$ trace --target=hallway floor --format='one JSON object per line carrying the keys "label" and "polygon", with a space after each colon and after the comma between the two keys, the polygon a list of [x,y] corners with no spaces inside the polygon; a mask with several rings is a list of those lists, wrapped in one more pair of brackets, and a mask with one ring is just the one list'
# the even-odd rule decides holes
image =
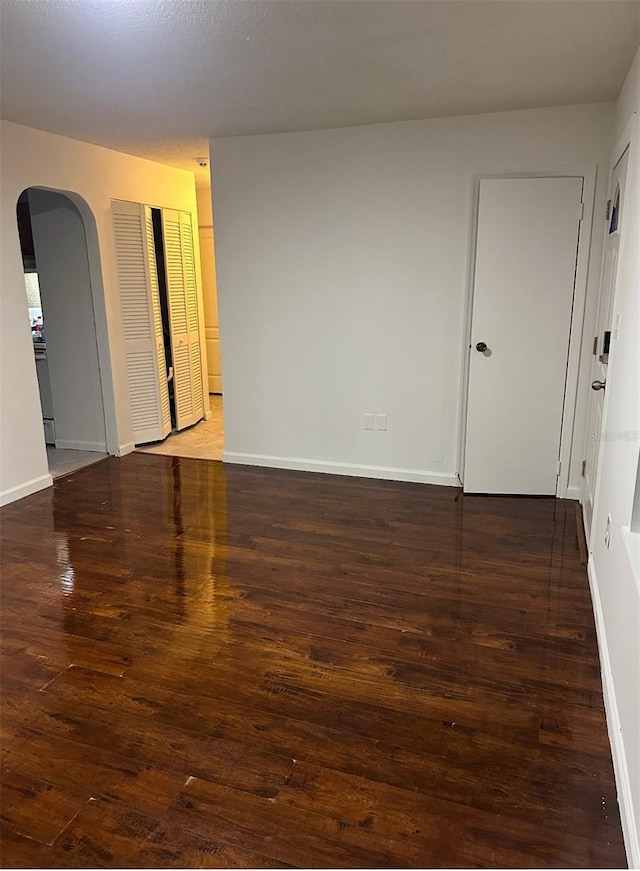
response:
{"label": "hallway floor", "polygon": [[136,450],[146,453],[168,456],[173,456],[214,460],[222,460],[224,447],[223,400],[221,395],[209,395],[212,415],[210,420],[201,422],[190,428],[181,432],[170,436],[163,442],[137,448]]}
{"label": "hallway floor", "polygon": [[49,472],[54,479],[90,465],[108,456],[108,454],[100,452],[68,449],[60,449],[50,445],[46,445]]}
{"label": "hallway floor", "polygon": [[624,867],[625,859],[602,693],[600,667],[587,575],[579,557],[574,502],[551,499],[464,496],[459,489],[248,467],[137,453],[106,460],[0,510],[2,657],[2,863],[8,867],[261,868]]}

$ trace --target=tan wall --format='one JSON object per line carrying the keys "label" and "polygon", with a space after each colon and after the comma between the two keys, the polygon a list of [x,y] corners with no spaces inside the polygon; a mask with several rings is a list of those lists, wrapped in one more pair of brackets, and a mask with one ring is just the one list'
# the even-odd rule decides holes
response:
{"label": "tan wall", "polygon": [[[194,174],[100,147],[3,121],[1,125],[0,184],[2,256],[1,260],[0,373],[2,393],[0,484],[0,501],[8,502],[50,485],[34,356],[27,310],[24,276],[16,216],[17,199],[25,188],[38,187],[67,193],[81,212],[87,232],[94,312],[100,353],[100,375],[104,397],[107,449],[112,453],[125,453],[133,449],[133,436],[124,357],[124,346],[111,213],[111,200],[120,199],[190,212],[195,223],[197,212]],[[206,368],[199,246],[197,234],[194,239],[199,300],[204,373]]]}
{"label": "tan wall", "polygon": [[197,191],[199,233],[201,257],[205,326],[205,333],[208,373],[208,393],[222,393],[222,381],[216,277],[212,205],[210,188],[198,186]]}

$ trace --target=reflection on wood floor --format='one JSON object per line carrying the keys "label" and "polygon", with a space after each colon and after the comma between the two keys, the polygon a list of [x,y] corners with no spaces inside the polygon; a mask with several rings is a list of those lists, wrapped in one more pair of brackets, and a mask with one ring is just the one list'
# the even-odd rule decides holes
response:
{"label": "reflection on wood floor", "polygon": [[456,489],[262,469],[137,453],[101,462],[2,510],[3,865],[19,867],[621,867],[625,861],[603,706],[597,650],[587,579],[578,557],[574,503],[549,499],[464,497]]}

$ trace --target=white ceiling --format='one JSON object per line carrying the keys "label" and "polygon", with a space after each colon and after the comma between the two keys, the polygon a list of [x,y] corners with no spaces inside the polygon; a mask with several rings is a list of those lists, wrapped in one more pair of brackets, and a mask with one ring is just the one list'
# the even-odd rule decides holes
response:
{"label": "white ceiling", "polygon": [[300,130],[615,99],[639,41],[640,3],[635,0],[261,0],[1,0],[2,118],[197,171],[193,158],[208,154],[208,137]]}

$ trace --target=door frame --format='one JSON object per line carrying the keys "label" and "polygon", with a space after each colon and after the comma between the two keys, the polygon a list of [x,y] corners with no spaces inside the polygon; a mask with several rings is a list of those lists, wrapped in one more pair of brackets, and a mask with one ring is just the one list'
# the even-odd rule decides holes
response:
{"label": "door frame", "polygon": [[576,177],[583,179],[583,214],[578,240],[573,302],[572,307],[561,431],[559,460],[561,465],[556,488],[556,498],[566,498],[568,493],[572,446],[578,397],[578,384],[586,303],[590,248],[594,214],[597,168],[594,164],[546,169],[524,170],[493,173],[482,173],[473,177],[473,185],[464,328],[462,350],[462,372],[459,413],[458,474],[461,485],[464,481],[467,416],[475,272],[479,212],[480,184],[482,180],[491,179]]}
{"label": "door frame", "polygon": [[119,443],[117,426],[116,403],[113,376],[112,359],[100,249],[100,244],[96,219],[92,209],[82,195],[74,191],[43,185],[35,182],[26,186],[23,191],[38,190],[60,195],[66,198],[79,212],[83,227],[88,265],[90,293],[97,351],[98,368],[101,390],[102,409],[105,431],[105,452],[110,455],[119,456],[123,453]]}

